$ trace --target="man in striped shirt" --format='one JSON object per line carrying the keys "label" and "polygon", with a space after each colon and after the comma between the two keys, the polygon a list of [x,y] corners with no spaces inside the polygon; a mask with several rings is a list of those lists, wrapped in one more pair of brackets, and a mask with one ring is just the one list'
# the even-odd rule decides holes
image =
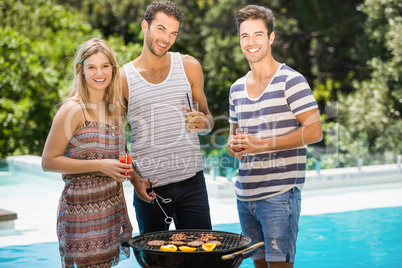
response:
{"label": "man in striped shirt", "polygon": [[[300,194],[305,178],[306,154],[306,145],[320,141],[322,137],[322,132],[318,107],[308,83],[302,75],[284,64],[276,61],[271,54],[271,46],[275,38],[273,27],[274,16],[271,10],[261,6],[249,5],[237,12],[235,17],[239,33],[241,49],[248,61],[251,69],[246,75],[240,78],[231,86],[229,100],[230,112],[230,133],[228,146],[229,154],[240,159],[239,172],[235,187],[239,217],[243,233],[251,238],[253,243],[264,241],[266,246],[253,258],[255,267],[267,267],[268,263],[270,268],[281,267],[293,267],[295,252],[301,198]],[[248,134],[236,134],[235,130],[240,127],[248,129]]]}
{"label": "man in striped shirt", "polygon": [[[130,124],[132,132],[131,139],[131,147],[135,168],[131,182],[134,186],[134,204],[139,231],[143,234],[158,231],[169,230],[173,218],[176,229],[212,229],[206,184],[202,166],[202,157],[198,135],[204,135],[211,131],[213,124],[213,118],[208,108],[207,101],[203,90],[204,80],[201,64],[192,56],[170,51],[171,46],[175,43],[184,14],[172,1],[155,1],[147,6],[141,26],[144,36],[142,52],[138,57],[123,66],[120,70],[123,96],[127,103],[127,118]],[[192,100],[199,104],[199,110],[187,110]],[[154,192],[150,192],[151,182],[153,186]],[[171,198],[171,202],[163,201]]]}

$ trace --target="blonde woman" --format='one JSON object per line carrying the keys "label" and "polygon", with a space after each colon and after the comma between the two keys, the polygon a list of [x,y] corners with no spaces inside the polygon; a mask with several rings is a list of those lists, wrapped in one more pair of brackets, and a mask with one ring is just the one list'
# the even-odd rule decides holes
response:
{"label": "blonde woman", "polygon": [[44,170],[63,173],[62,177],[65,184],[59,203],[57,222],[57,230],[62,267],[110,267],[117,264],[121,260],[129,257],[129,248],[121,247],[121,242],[132,237],[132,227],[128,217],[127,208],[123,193],[122,181],[131,177],[127,173],[132,171],[132,166],[118,162],[119,152],[124,147],[121,129],[124,108],[121,98],[121,90],[118,63],[111,48],[105,41],[94,38],[82,44],[76,56],[74,64],[75,72],[70,95],[61,106],[56,114],[46,142],[42,157],[42,166]]}

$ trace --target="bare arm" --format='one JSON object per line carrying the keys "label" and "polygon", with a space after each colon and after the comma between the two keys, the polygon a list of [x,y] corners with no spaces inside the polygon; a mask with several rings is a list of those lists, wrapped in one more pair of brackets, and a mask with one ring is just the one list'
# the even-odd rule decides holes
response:
{"label": "bare arm", "polygon": [[204,84],[204,77],[201,65],[196,59],[188,55],[182,55],[181,54],[186,75],[191,86],[192,92],[192,96],[194,101],[198,102],[199,106],[199,113],[194,112],[187,115],[192,116],[197,116],[197,118],[192,118],[186,119],[186,123],[192,123],[187,125],[191,128],[196,128],[202,131],[198,134],[205,134],[209,133],[212,129],[214,125],[213,118],[209,110],[206,98],[204,92],[203,88]]}
{"label": "bare arm", "polygon": [[129,93],[127,80],[125,71],[123,67],[121,68],[120,69],[120,78],[121,82],[122,90],[123,99],[128,102]]}
{"label": "bare arm", "polygon": [[74,101],[68,101],[62,105],[55,117],[49,134],[47,138],[42,156],[42,168],[47,171],[51,171],[72,174],[76,174],[94,172],[101,172],[120,182],[121,182],[121,178],[127,178],[130,176],[121,175],[120,173],[130,172],[131,165],[124,164],[115,159],[83,160],[70,158],[63,155],[68,144],[73,135],[83,124],[85,120],[80,105]]}
{"label": "bare arm", "polygon": [[258,138],[251,135],[241,135],[235,136],[229,143],[229,147],[236,152],[236,157],[240,158],[247,153],[257,153],[295,148],[306,145],[318,142],[322,140],[322,131],[320,117],[318,109],[313,109],[300,114],[296,117],[302,126],[299,128],[285,135],[281,136],[263,139]]}

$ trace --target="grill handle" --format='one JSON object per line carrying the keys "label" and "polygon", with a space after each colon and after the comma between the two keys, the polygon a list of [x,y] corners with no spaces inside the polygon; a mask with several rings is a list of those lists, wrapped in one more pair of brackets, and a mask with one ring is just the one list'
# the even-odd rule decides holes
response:
{"label": "grill handle", "polygon": [[243,254],[245,258],[249,257],[250,256],[254,253],[258,251],[260,246],[264,245],[264,242],[259,242],[247,248],[230,254],[224,255],[220,258],[223,260],[227,260],[232,259],[241,254]]}

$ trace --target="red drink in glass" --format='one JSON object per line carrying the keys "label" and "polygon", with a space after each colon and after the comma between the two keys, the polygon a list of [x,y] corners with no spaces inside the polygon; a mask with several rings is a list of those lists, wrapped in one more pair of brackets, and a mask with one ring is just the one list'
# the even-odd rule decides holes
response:
{"label": "red drink in glass", "polygon": [[236,128],[235,133],[236,131],[236,135],[243,134],[248,134],[248,128],[244,127],[242,128]]}
{"label": "red drink in glass", "polygon": [[[120,163],[123,163],[132,165],[132,156],[130,155],[122,155],[119,157]],[[127,175],[131,176],[132,174],[132,172],[127,172],[129,173],[120,173],[123,175]]]}

